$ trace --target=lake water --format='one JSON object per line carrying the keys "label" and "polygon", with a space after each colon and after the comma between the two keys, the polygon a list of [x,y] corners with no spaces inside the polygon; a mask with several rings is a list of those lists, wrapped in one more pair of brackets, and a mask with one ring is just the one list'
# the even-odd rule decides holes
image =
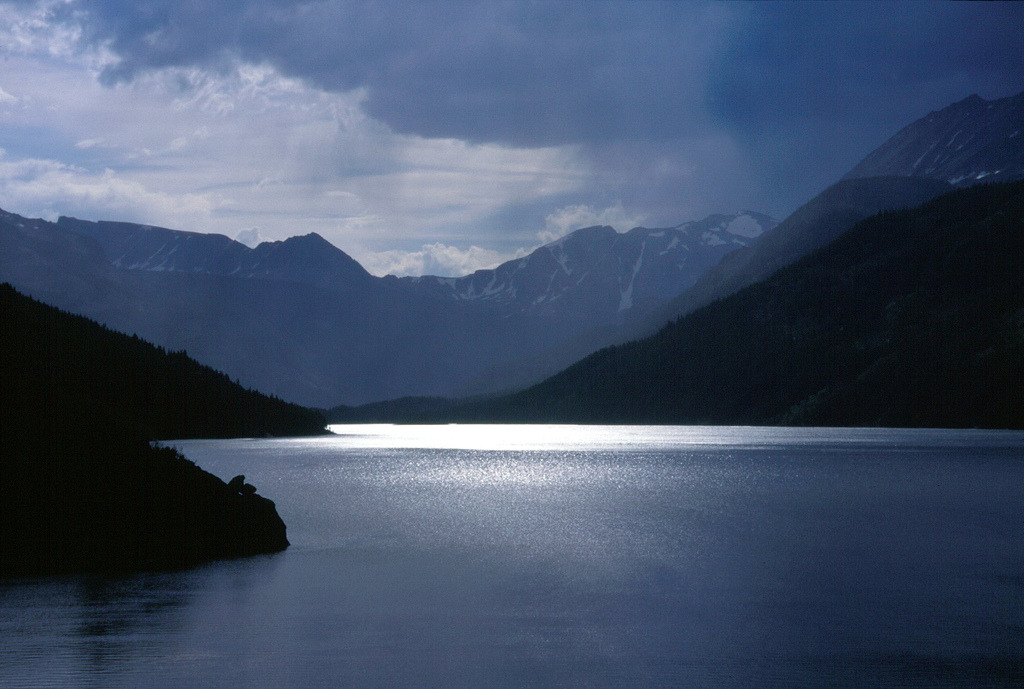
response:
{"label": "lake water", "polygon": [[1007,432],[655,427],[490,426],[340,426],[327,438],[175,442],[190,459],[226,480],[240,473],[276,502],[294,545],[282,554],[213,564],[186,571],[110,578],[74,577],[0,582],[0,687],[630,687],[1021,686],[1024,674],[1024,434]]}

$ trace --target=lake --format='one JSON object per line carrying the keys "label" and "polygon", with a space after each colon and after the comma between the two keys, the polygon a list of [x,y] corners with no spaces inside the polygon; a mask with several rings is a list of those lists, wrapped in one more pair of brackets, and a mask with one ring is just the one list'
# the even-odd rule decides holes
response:
{"label": "lake", "polygon": [[0,583],[0,687],[817,687],[1024,686],[1024,433],[978,431],[591,426],[334,426],[337,435],[322,438],[172,442],[197,464],[226,480],[241,473],[279,507],[293,545],[281,554],[211,564],[181,572],[30,579]]}

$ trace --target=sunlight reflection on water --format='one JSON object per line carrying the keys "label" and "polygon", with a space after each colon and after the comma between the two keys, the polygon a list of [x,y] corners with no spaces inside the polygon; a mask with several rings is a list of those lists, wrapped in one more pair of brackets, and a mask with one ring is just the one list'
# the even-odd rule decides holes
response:
{"label": "sunlight reflection on water", "polygon": [[347,447],[372,449],[397,448],[540,451],[569,450],[597,451],[642,448],[652,450],[684,449],[698,447],[733,447],[751,449],[760,447],[805,446],[825,443],[832,447],[855,446],[893,446],[895,433],[899,433],[899,443],[903,445],[919,443],[929,446],[969,447],[979,445],[1020,446],[1024,433],[1014,431],[982,431],[935,429],[824,428],[714,426],[617,426],[538,424],[459,424],[437,425],[365,424],[335,424],[327,427],[336,436],[326,439],[309,439],[310,443],[327,443]]}
{"label": "sunlight reflection on water", "polygon": [[76,578],[0,584],[0,686],[209,687],[352,686],[488,687],[795,686],[1007,686],[1020,679],[1024,551],[1024,433],[696,427],[480,426],[372,426],[332,426],[337,435],[309,438],[174,441],[191,460],[225,480],[239,473],[277,503],[293,546],[280,555],[221,563],[182,572],[105,581]]}

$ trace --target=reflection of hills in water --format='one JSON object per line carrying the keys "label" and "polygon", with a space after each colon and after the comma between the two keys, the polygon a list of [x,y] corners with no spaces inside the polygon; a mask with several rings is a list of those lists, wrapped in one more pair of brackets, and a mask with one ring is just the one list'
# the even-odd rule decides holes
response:
{"label": "reflection of hills in water", "polygon": [[[166,661],[177,657],[177,681],[184,682],[205,658],[214,657],[225,648],[217,648],[207,639],[198,643],[194,635],[202,627],[203,611],[214,607],[220,615],[227,609],[259,604],[253,597],[255,583],[272,579],[278,564],[273,556],[247,558],[243,561],[222,561],[183,571],[11,581],[4,584],[7,595],[0,601],[4,647],[0,652],[0,678],[6,686],[20,686],[19,679],[31,677],[45,685],[45,677],[53,677],[56,684],[74,686],[103,676],[106,686],[137,686],[151,682],[154,675],[174,680],[175,664]],[[231,658],[221,657],[221,668],[229,667]],[[45,659],[38,655],[41,648],[47,649]],[[39,662],[47,664],[45,670],[34,666]]]}

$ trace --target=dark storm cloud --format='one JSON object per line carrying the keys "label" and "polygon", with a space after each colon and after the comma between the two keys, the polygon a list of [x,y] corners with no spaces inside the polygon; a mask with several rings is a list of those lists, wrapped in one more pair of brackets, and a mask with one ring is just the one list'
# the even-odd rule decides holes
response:
{"label": "dark storm cloud", "polygon": [[1003,93],[1020,87],[1024,79],[1024,40],[1020,40],[1024,11],[1019,4],[921,3],[754,3],[730,26],[730,35],[716,59],[708,87],[709,101],[718,115],[744,129],[765,128],[790,121],[836,120],[894,108],[900,121],[919,114],[920,101],[939,98],[942,106],[968,88]]}
{"label": "dark storm cloud", "polygon": [[1024,42],[1021,38],[1024,8],[1020,3],[754,3],[733,23],[713,66],[707,88],[709,115],[731,132],[769,183],[769,192],[800,197],[816,190],[805,168],[818,167],[825,180],[834,180],[868,152],[909,122],[975,92],[988,99],[1012,95],[1024,88]]}
{"label": "dark storm cloud", "polygon": [[126,80],[147,69],[198,64],[212,67],[233,56],[252,61],[269,61],[286,73],[331,90],[367,89],[367,111],[399,132],[526,145],[587,141],[665,138],[692,131],[697,125],[705,67],[722,8],[700,4],[572,3],[398,3],[174,2],[107,2],[93,10],[92,38],[107,41],[121,60],[104,73],[106,81]]}
{"label": "dark storm cloud", "polygon": [[[678,189],[706,168],[722,179],[699,184],[708,204],[726,203],[738,193],[768,212],[785,212],[842,174],[872,148],[913,119],[976,92],[987,98],[1006,96],[1024,88],[1023,6],[997,3],[920,3],[446,2],[442,3],[342,2],[120,0],[88,4],[86,11],[88,39],[105,42],[119,59],[102,77],[109,82],[131,79],[142,71],[170,66],[228,67],[233,60],[270,63],[283,72],[329,90],[365,89],[365,110],[397,132],[522,146],[572,144],[611,168],[633,141],[636,155],[657,151],[665,174],[647,170],[643,188],[625,189],[622,196],[669,208]],[[737,158],[733,167],[721,163],[721,155]],[[608,178],[638,165],[633,160]]]}

